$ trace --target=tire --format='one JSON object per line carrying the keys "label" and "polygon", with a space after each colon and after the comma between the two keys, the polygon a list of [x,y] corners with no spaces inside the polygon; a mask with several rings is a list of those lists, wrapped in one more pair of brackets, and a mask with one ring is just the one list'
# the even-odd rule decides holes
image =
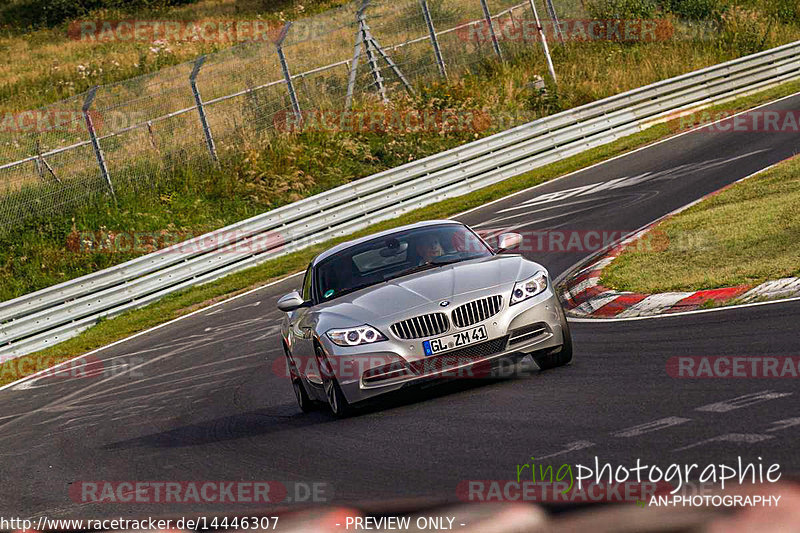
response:
{"label": "tire", "polygon": [[566,317],[562,308],[560,311],[562,331],[564,339],[562,346],[556,351],[549,351],[543,354],[533,356],[534,361],[542,371],[566,365],[572,361],[573,353],[572,337]]}
{"label": "tire", "polygon": [[295,394],[297,400],[298,406],[303,413],[309,413],[317,410],[317,405],[310,397],[307,392],[301,378],[297,378],[291,381]]}
{"label": "tire", "polygon": [[328,381],[323,383],[328,399],[329,407],[333,415],[337,418],[347,418],[353,414],[353,409],[345,397],[335,377],[333,377]]}
{"label": "tire", "polygon": [[308,413],[318,409],[318,403],[311,399],[306,389],[298,370],[285,345],[284,344],[284,349],[287,365],[289,372],[290,378],[297,402],[298,406],[303,413]]}
{"label": "tire", "polygon": [[319,345],[315,344],[315,352],[323,383],[323,388],[328,401],[328,405],[333,415],[337,418],[346,418],[352,415],[353,409],[345,397],[327,358]]}

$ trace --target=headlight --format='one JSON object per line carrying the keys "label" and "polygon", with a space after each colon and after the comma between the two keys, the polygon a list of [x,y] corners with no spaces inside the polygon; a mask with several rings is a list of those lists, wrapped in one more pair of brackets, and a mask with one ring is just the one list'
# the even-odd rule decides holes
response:
{"label": "headlight", "polygon": [[326,334],[334,343],[340,346],[354,346],[387,340],[385,336],[381,334],[378,330],[368,325],[358,326],[358,327],[343,329],[330,329]]}
{"label": "headlight", "polygon": [[510,301],[510,305],[516,304],[534,296],[544,291],[547,287],[547,273],[543,271],[535,273],[532,277],[516,283],[512,292]]}

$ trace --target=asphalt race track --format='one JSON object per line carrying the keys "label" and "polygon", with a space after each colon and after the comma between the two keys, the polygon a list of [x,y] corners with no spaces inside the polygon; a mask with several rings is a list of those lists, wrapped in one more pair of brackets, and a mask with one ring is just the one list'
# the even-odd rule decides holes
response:
{"label": "asphalt race track", "polygon": [[[325,482],[329,502],[340,504],[422,497],[440,501],[457,501],[456,487],[464,480],[511,480],[517,464],[529,462],[532,455],[545,464],[592,464],[596,455],[604,462],[632,466],[636,459],[660,465],[746,461],[780,464],[784,477],[800,474],[796,445],[800,434],[800,393],[793,379],[675,379],[666,374],[667,359],[680,355],[799,356],[800,301],[646,320],[572,324],[576,354],[572,366],[508,379],[451,383],[391,398],[382,409],[370,409],[356,417],[338,422],[325,412],[300,414],[289,381],[273,369],[284,369],[277,334],[281,314],[274,305],[277,298],[300,284],[296,276],[97,353],[97,365],[118,370],[98,377],[32,379],[0,392],[0,516],[59,517],[178,515],[193,512],[229,512],[238,508],[189,504],[86,504],[69,497],[73,484],[93,480],[275,480],[285,482]],[[458,219],[480,229],[512,227],[521,232],[545,229],[631,231],[710,192],[790,156],[800,149],[800,136],[791,132],[712,132],[700,129],[467,213]],[[591,252],[525,251],[557,276]],[[800,110],[800,94],[768,106],[770,110]],[[593,184],[599,187],[548,196],[543,195]]]}

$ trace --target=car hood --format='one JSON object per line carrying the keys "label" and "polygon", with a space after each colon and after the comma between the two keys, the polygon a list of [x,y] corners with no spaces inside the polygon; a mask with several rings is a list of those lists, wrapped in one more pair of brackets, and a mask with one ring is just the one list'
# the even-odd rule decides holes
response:
{"label": "car hood", "polygon": [[480,291],[497,286],[508,286],[509,291],[514,282],[525,278],[544,268],[540,265],[516,255],[497,255],[443,266],[383,282],[341,297],[319,308],[329,319],[337,315],[350,324],[355,320],[369,321],[376,317],[383,319],[443,300],[476,291]]}

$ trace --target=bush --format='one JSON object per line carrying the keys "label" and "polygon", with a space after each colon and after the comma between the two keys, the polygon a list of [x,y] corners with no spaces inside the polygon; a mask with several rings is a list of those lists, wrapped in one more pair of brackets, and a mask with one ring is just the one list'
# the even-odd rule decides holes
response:
{"label": "bush", "polygon": [[586,9],[591,17],[598,20],[625,19],[637,19],[652,18],[656,10],[656,5],[655,0],[591,0],[586,3]]}
{"label": "bush", "polygon": [[787,24],[796,24],[800,25],[800,3],[796,0],[773,0],[771,10],[775,17],[781,22]]}
{"label": "bush", "polygon": [[757,13],[741,9],[731,9],[723,16],[722,37],[721,42],[727,49],[732,51],[738,56],[749,55],[766,49],[772,21],[766,23]]}
{"label": "bush", "polygon": [[669,11],[682,18],[692,20],[719,20],[722,15],[726,10],[727,6],[722,4],[720,0],[663,0],[662,5],[665,10]]}
{"label": "bush", "polygon": [[0,25],[9,25],[19,27],[35,27],[39,26],[52,27],[69,20],[84,16],[96,9],[118,9],[126,11],[133,11],[139,9],[157,9],[177,5],[189,4],[198,0],[19,0],[0,9]]}

